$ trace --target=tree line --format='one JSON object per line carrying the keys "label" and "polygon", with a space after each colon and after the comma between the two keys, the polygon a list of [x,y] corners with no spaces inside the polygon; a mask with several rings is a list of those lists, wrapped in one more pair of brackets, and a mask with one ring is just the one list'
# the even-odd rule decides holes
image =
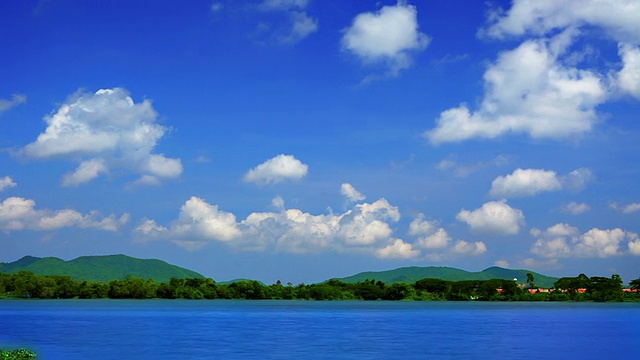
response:
{"label": "tree line", "polygon": [[394,283],[389,285],[373,279],[354,283],[346,283],[336,279],[316,284],[283,285],[280,281],[271,285],[266,285],[254,280],[245,280],[220,285],[210,278],[173,278],[168,282],[158,283],[152,279],[145,279],[129,276],[121,280],[113,280],[108,283],[77,281],[68,276],[58,275],[36,275],[29,271],[21,271],[14,274],[0,273],[0,298],[69,299],[73,298],[88,299],[107,298],[116,299],[238,299],[259,300],[263,299],[282,300],[394,300],[437,301],[598,301],[640,301],[640,286],[640,279],[631,280],[629,292],[623,291],[623,283],[619,275],[614,275],[610,278],[602,277],[588,277],[582,273],[576,277],[563,277],[558,280],[551,291],[537,289],[532,276],[527,276],[527,284],[519,285],[515,281],[501,279],[450,281],[433,278],[427,278],[411,283]]}

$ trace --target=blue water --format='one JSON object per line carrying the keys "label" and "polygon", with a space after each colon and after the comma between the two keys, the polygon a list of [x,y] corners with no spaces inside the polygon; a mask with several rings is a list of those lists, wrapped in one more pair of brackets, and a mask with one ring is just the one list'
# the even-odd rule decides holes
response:
{"label": "blue water", "polygon": [[445,359],[452,358],[485,359],[523,357],[555,359],[598,359],[637,358],[637,347],[640,342],[640,304],[528,303],[380,302],[247,301],[95,300],[40,300],[26,301],[0,300],[0,347],[25,347],[35,350],[41,359],[352,359]]}

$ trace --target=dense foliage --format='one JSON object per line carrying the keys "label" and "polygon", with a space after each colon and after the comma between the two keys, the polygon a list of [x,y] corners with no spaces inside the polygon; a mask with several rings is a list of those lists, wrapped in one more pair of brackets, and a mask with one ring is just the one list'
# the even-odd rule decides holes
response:
{"label": "dense foliage", "polygon": [[[173,278],[168,282],[158,283],[151,279],[145,279],[129,276],[122,280],[113,280],[107,283],[74,281],[69,276],[53,275],[36,275],[28,271],[22,271],[15,274],[0,273],[0,297],[11,298],[67,299],[72,298],[150,299],[154,298],[171,299],[247,299],[251,300],[268,299],[335,300],[439,300],[462,301],[476,300],[485,301],[640,301],[640,292],[624,292],[620,276],[614,274],[611,278],[599,277],[588,277],[582,273],[576,277],[566,277],[559,279],[551,290],[539,289],[534,285],[533,275],[528,276],[526,284],[518,284],[514,281],[499,279],[451,281],[433,278],[425,278],[412,283],[395,283],[388,285],[381,281],[367,280],[356,283],[348,283],[335,279],[316,284],[283,285],[280,281],[271,285],[264,285],[257,281],[245,280],[220,285],[210,278],[191,278],[183,279]],[[640,278],[630,282],[631,289],[639,289]]]}
{"label": "dense foliage", "polygon": [[24,349],[10,350],[6,350],[0,349],[0,360],[17,360],[32,359],[36,358],[36,354],[30,350]]}

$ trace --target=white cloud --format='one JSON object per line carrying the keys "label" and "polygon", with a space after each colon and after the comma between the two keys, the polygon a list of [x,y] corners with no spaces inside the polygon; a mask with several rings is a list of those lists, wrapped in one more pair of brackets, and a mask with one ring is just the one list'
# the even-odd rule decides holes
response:
{"label": "white cloud", "polygon": [[618,1],[583,0],[540,0],[536,1],[520,0],[514,0],[511,8],[504,14],[495,13],[490,18],[490,24],[482,33],[490,37],[503,38],[507,36],[542,35],[567,28],[576,28],[588,25],[596,26],[604,29],[610,37],[617,41],[638,41],[640,32],[640,2],[624,0]]}
{"label": "white cloud", "polygon": [[[491,139],[507,134],[524,134],[534,138],[546,138],[561,139],[590,132],[599,118],[595,108],[615,96],[616,90],[629,93],[636,97],[640,97],[640,77],[637,70],[640,62],[640,24],[640,3],[634,1],[566,0],[515,0],[507,11],[499,10],[490,13],[488,25],[480,31],[480,35],[500,39],[511,37],[532,37],[523,41],[517,48],[500,54],[497,61],[488,68],[484,75],[485,87],[484,98],[477,110],[471,111],[465,104],[442,112],[436,123],[436,128],[424,133],[425,137],[434,145],[477,138]],[[570,52],[571,47],[580,36],[600,30],[601,38],[613,40],[618,43],[620,56],[623,64],[620,72],[616,73],[613,63],[609,60],[604,71],[593,69],[581,69],[576,67],[584,58],[584,51]]]}
{"label": "white cloud", "polygon": [[[275,37],[278,42],[288,44],[294,44],[314,33],[318,30],[318,21],[316,18],[309,16],[305,10],[308,4],[307,0],[265,0],[258,7],[264,11],[273,11],[285,14],[288,18],[287,25],[283,26],[280,25],[276,26]],[[265,23],[262,23],[264,27],[272,28]]]}
{"label": "white cloud", "polygon": [[380,199],[372,203],[366,203],[355,205],[354,209],[347,212],[340,217],[338,236],[342,238],[347,245],[372,245],[389,238],[392,234],[392,230],[386,221],[398,222],[400,218],[400,214],[397,208],[389,204],[386,199]]}
{"label": "white cloud", "polygon": [[179,159],[167,158],[163,155],[151,153],[167,129],[156,123],[157,114],[148,99],[136,104],[124,88],[101,89],[93,94],[81,93],[75,94],[53,114],[45,117],[48,128],[38,136],[36,141],[26,146],[21,150],[21,154],[30,158],[43,159],[58,157],[66,158],[73,161],[80,160],[80,164],[74,172],[65,176],[62,183],[68,186],[81,184],[91,180],[113,168],[128,170],[143,176],[154,176],[160,178],[173,178],[182,174],[182,165]]}
{"label": "white cloud", "polygon": [[516,197],[531,196],[541,192],[554,191],[560,190],[562,186],[555,172],[541,169],[524,169],[518,168],[511,174],[504,176],[500,176],[493,180],[490,192],[491,196],[499,198],[509,198]]}
{"label": "white cloud", "polygon": [[454,257],[465,256],[475,256],[486,252],[487,248],[485,244],[481,241],[472,243],[461,240],[453,242],[451,237],[443,227],[440,227],[438,222],[426,220],[424,214],[420,214],[409,224],[409,235],[416,237],[412,247],[415,249],[423,249],[426,253],[426,258],[432,261],[440,261]]}
{"label": "white cloud", "polygon": [[250,170],[245,174],[244,179],[246,182],[250,182],[262,185],[269,185],[289,181],[296,181],[301,179],[308,174],[308,165],[304,164],[293,156],[281,154],[273,158],[266,161]]}
{"label": "white cloud", "polygon": [[383,248],[377,250],[376,255],[381,258],[393,258],[408,259],[417,257],[421,254],[419,250],[415,250],[411,244],[407,243],[400,239],[393,239],[392,243]]}
{"label": "white cloud", "polygon": [[421,248],[428,249],[440,249],[448,247],[452,239],[449,235],[444,228],[438,228],[435,232],[427,236],[420,237],[416,241],[416,246]]}
{"label": "white cloud", "polygon": [[271,10],[288,10],[294,8],[305,8],[308,4],[308,0],[265,0],[261,5],[263,8]]}
{"label": "white cloud", "polygon": [[423,214],[419,214],[409,225],[408,235],[418,237],[415,241],[415,246],[424,249],[443,249],[448,247],[452,239],[444,228],[440,227],[437,221],[430,221],[425,219]]}
{"label": "white cloud", "polygon": [[640,47],[624,44],[620,44],[619,49],[619,53],[622,59],[623,67],[617,74],[617,82],[619,87],[623,92],[627,92],[636,98],[640,100]]}
{"label": "white cloud", "polygon": [[628,242],[628,247],[629,251],[631,254],[640,256],[640,239],[636,239]]}
{"label": "white cloud", "polygon": [[637,234],[625,231],[619,228],[611,229],[602,229],[594,228],[581,235],[577,228],[564,224],[557,224],[545,230],[534,234],[538,238],[532,247],[531,252],[540,256],[548,258],[574,257],[585,258],[599,257],[602,258],[620,255],[624,253],[622,245],[626,240],[628,243],[628,248],[631,254],[635,254],[638,238]]}
{"label": "white cloud", "polygon": [[[304,253],[324,251],[355,252],[381,256],[398,257],[404,248],[404,255],[412,253],[397,242],[389,223],[399,221],[400,215],[399,210],[383,198],[371,203],[358,204],[341,214],[310,214],[298,209],[285,209],[281,197],[273,200],[279,212],[251,212],[243,221],[237,221],[235,215],[219,209],[217,205],[212,205],[197,197],[191,197],[182,207],[178,219],[165,226],[157,224],[154,220],[144,219],[134,231],[138,235],[144,239],[161,238],[172,241],[190,250],[197,250],[212,242],[223,242],[231,246],[242,250],[286,252],[291,253]],[[378,254],[377,250],[386,248],[389,244],[393,246]]]}
{"label": "white cloud", "polygon": [[66,174],[63,178],[63,186],[76,186],[81,184],[92,180],[102,174],[107,172],[108,168],[103,159],[94,159],[83,161],[74,172],[70,174]]}
{"label": "white cloud", "polygon": [[616,203],[611,203],[609,206],[614,209],[626,214],[634,213],[635,212],[640,211],[640,203],[632,203],[625,205],[621,206]]}
{"label": "white cloud", "polygon": [[511,174],[504,176],[499,176],[493,180],[489,195],[496,198],[508,198],[532,196],[542,192],[558,191],[564,189],[575,192],[583,190],[587,184],[593,177],[591,170],[584,168],[577,169],[572,171],[566,175],[558,176],[555,171],[540,169],[524,169],[518,168]]}
{"label": "white cloud", "polygon": [[75,210],[69,209],[55,210],[41,209],[36,209],[36,204],[34,200],[17,197],[11,197],[4,200],[0,205],[0,229],[5,231],[26,230],[46,231],[69,227],[88,228],[92,228],[105,231],[116,231],[123,225],[129,221],[129,214],[123,214],[120,218],[116,218],[113,214],[106,217],[101,216],[98,212],[93,211],[88,214],[82,214]]}
{"label": "white cloud", "polygon": [[154,220],[149,219],[145,218],[140,221],[138,226],[134,229],[134,233],[136,233],[146,238],[157,238],[165,234],[169,230],[165,227],[160,225]]}
{"label": "white cloud", "polygon": [[580,168],[572,171],[568,174],[561,177],[560,179],[562,183],[564,189],[574,192],[578,192],[584,190],[589,182],[593,180],[595,176],[591,170],[587,168]]}
{"label": "white cloud", "polygon": [[347,183],[343,183],[341,186],[341,194],[346,197],[349,201],[354,202],[363,201],[366,197],[354,188],[351,184]]}
{"label": "white cloud", "polygon": [[203,240],[230,241],[240,236],[241,232],[238,228],[234,214],[219,210],[217,205],[210,205],[203,200],[197,197],[192,197],[181,207],[178,219],[171,224],[171,229],[172,237],[176,240]]}
{"label": "white cloud", "polygon": [[503,260],[498,260],[494,262],[495,265],[503,268],[507,268],[511,265],[510,264],[507,260],[501,259]]}
{"label": "white cloud", "polygon": [[480,241],[472,243],[461,240],[458,240],[454,246],[453,249],[454,252],[459,254],[476,255],[480,255],[486,252],[487,248],[484,242]]}
{"label": "white cloud", "polygon": [[628,233],[619,228],[602,230],[601,229],[593,228],[582,235],[576,243],[573,252],[580,257],[608,257],[616,255],[620,255],[620,243],[626,238],[633,238],[637,239],[637,235],[630,233]]}
{"label": "white cloud", "polygon": [[419,31],[419,25],[417,19],[417,10],[415,6],[407,4],[403,1],[399,1],[395,6],[385,6],[378,12],[361,13],[355,17],[350,27],[345,29],[342,41],[343,50],[354,54],[366,63],[384,63],[388,68],[387,75],[396,76],[402,70],[411,66],[412,60],[411,54],[425,49],[430,41],[429,37]]}
{"label": "white cloud", "polygon": [[466,165],[457,163],[455,155],[450,155],[439,163],[437,167],[439,171],[452,172],[455,177],[466,177],[474,173],[490,167],[497,167],[506,165],[511,161],[510,157],[505,155],[499,155],[488,161],[482,161]]}
{"label": "white cloud", "polygon": [[513,208],[504,202],[491,201],[483,204],[481,208],[472,211],[464,210],[460,211],[456,216],[457,220],[466,223],[470,227],[473,232],[497,235],[514,235],[519,232],[520,226],[524,225],[524,216],[521,210]]}
{"label": "white cloud", "polygon": [[578,215],[586,212],[590,210],[590,206],[588,204],[584,203],[580,203],[574,202],[573,201],[569,203],[562,206],[561,210],[564,212],[574,215]]}
{"label": "white cloud", "polygon": [[21,94],[13,94],[11,99],[10,100],[4,99],[0,99],[0,113],[6,111],[15,106],[26,102],[27,97],[25,95]]}
{"label": "white cloud", "polygon": [[559,51],[563,50],[558,37],[552,41],[540,40],[527,40],[515,49],[501,53],[497,61],[488,68],[484,75],[485,85],[485,94],[478,110],[472,113],[466,105],[444,111],[436,121],[436,128],[423,134],[434,145],[450,142],[458,142],[474,138],[492,139],[509,133],[526,134],[534,138],[553,138],[558,139],[589,132],[598,118],[594,108],[606,100],[606,88],[599,74],[558,63]]}
{"label": "white cloud", "polygon": [[10,176],[5,176],[4,178],[0,178],[0,192],[1,192],[7,189],[17,186],[17,185]]}
{"label": "white cloud", "polygon": [[420,214],[410,223],[409,230],[409,236],[420,236],[432,234],[436,229],[439,224],[435,221],[429,221],[424,219],[424,214]]}
{"label": "white cloud", "polygon": [[290,16],[291,26],[290,32],[287,34],[280,37],[281,41],[285,43],[297,43],[311,34],[317,31],[318,27],[318,23],[317,19],[311,17],[305,12],[296,11],[292,11],[289,15]]}

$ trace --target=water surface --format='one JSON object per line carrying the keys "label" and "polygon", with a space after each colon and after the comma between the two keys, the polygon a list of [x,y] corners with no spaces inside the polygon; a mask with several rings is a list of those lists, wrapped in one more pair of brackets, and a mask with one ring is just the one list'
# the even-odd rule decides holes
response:
{"label": "water surface", "polygon": [[640,341],[640,304],[622,303],[611,304],[589,303],[520,303],[458,302],[268,301],[110,300],[0,300],[0,347],[27,347],[36,351],[42,359],[282,359],[294,358],[315,359],[409,359],[542,357],[552,359],[579,358],[583,359],[632,358]]}

